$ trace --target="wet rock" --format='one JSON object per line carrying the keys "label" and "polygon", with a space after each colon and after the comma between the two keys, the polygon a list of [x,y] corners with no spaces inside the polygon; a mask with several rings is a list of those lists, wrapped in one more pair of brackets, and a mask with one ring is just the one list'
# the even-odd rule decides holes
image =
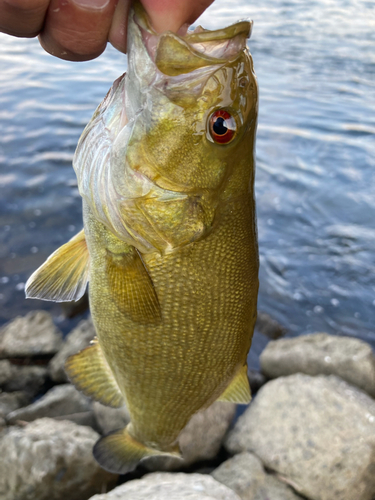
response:
{"label": "wet rock", "polygon": [[79,426],[70,421],[58,421],[44,417],[21,428],[15,427],[10,427],[0,440],[0,499],[5,500],[60,500],[65,498],[71,500],[86,500],[96,493],[109,490],[114,484],[118,477],[101,469],[94,459],[92,453],[92,447],[99,437],[95,431],[88,427]]}
{"label": "wet rock", "polygon": [[227,438],[226,445],[230,452],[253,451],[267,467],[279,473],[300,493],[312,500],[370,500],[375,493],[375,401],[365,394],[336,377],[310,377],[301,373],[269,382],[259,391],[257,396],[249,407],[239,419]]}
{"label": "wet rock", "polygon": [[91,318],[82,321],[68,334],[58,353],[51,359],[49,366],[49,372],[51,379],[58,383],[65,382],[68,380],[64,370],[65,361],[70,355],[75,354],[89,345],[90,341],[95,337],[95,330]]}
{"label": "wet rock", "polygon": [[4,391],[10,392],[15,391],[25,391],[31,394],[32,396],[37,394],[44,385],[48,375],[47,367],[43,366],[31,365],[15,365],[7,360],[0,360],[0,388]]}
{"label": "wet rock", "polygon": [[11,412],[26,405],[30,403],[31,399],[30,395],[28,393],[21,391],[14,392],[6,392],[0,393],[0,418],[3,418]]}
{"label": "wet rock", "polygon": [[118,487],[106,494],[98,495],[93,496],[90,500],[194,500],[240,500],[240,498],[230,489],[216,481],[210,475],[175,473],[154,473],[146,476],[141,479],[130,481]]}
{"label": "wet rock", "polygon": [[243,452],[236,455],[223,463],[216,469],[211,474],[216,480],[226,485],[238,494],[242,500],[301,500],[300,496],[294,493],[290,487],[283,483],[273,476],[265,473],[262,463],[254,454],[247,452]]}
{"label": "wet rock", "polygon": [[255,328],[257,330],[268,338],[271,339],[276,339],[283,336],[286,332],[286,329],[270,316],[266,313],[258,310],[257,314],[257,318]]}
{"label": "wet rock", "polygon": [[45,355],[52,355],[56,353],[60,347],[62,342],[62,334],[58,328],[54,325],[51,315],[44,311],[32,311],[25,316],[16,318],[4,326],[0,331],[0,358],[21,357],[29,357]]}
{"label": "wet rock", "polygon": [[286,484],[277,479],[274,475],[267,474],[264,481],[263,485],[259,488],[254,497],[254,500],[302,500],[303,497],[297,494]]}
{"label": "wet rock", "polygon": [[261,461],[254,455],[248,452],[242,452],[224,462],[216,469],[212,472],[212,476],[221,483],[224,484],[234,491],[240,496],[242,500],[254,500],[256,493],[265,482],[266,474],[264,471]]}
{"label": "wet rock", "polygon": [[120,429],[126,426],[130,421],[130,416],[126,407],[124,406],[120,408],[113,408],[105,406],[98,402],[94,402],[93,407],[94,415],[95,415],[99,430],[103,434],[107,434],[112,431]]}
{"label": "wet rock", "polygon": [[221,446],[224,437],[235,414],[236,409],[236,405],[232,403],[216,402],[205,410],[195,414],[187,425],[182,431],[178,440],[182,454],[183,460],[171,457],[151,457],[143,462],[145,466],[148,470],[174,470],[186,467],[196,462],[214,458],[217,454]]}
{"label": "wet rock", "polygon": [[329,335],[325,333],[317,333],[290,339],[282,339],[269,343],[260,357],[261,369],[267,377],[274,378],[300,372],[310,375],[329,374],[336,375],[367,392],[375,398],[375,356],[370,345],[358,339],[347,337]]}
{"label": "wet rock", "polygon": [[65,385],[56,386],[49,391],[41,398],[30,405],[11,412],[7,417],[8,424],[13,424],[19,421],[25,421],[29,422],[40,418],[47,417],[51,418],[64,416],[67,420],[71,414],[73,415],[85,412],[90,412],[92,408],[90,400],[77,390],[70,384],[63,384]]}

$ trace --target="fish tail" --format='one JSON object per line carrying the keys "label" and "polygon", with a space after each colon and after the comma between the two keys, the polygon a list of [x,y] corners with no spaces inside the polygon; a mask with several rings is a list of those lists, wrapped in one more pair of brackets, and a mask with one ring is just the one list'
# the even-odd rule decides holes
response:
{"label": "fish tail", "polygon": [[120,474],[124,474],[135,469],[139,462],[143,459],[152,456],[158,455],[171,456],[181,458],[178,446],[167,452],[162,451],[148,447],[136,439],[131,434],[131,423],[128,426],[120,430],[112,432],[98,440],[93,449],[93,453],[95,458],[101,467],[110,472]]}

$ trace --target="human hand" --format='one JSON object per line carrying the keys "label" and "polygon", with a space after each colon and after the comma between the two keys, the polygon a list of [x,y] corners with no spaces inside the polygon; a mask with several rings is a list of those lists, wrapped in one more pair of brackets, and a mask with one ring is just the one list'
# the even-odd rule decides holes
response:
{"label": "human hand", "polygon": [[[108,41],[121,52],[126,52],[126,40],[127,18],[130,6],[132,0],[0,0],[0,31],[19,37],[32,37],[39,36],[39,40],[43,48],[48,52],[63,59],[75,61],[83,61],[92,59],[100,55],[104,50]],[[206,8],[211,4],[214,0],[142,0],[143,5],[149,16],[150,21],[155,30],[159,32],[168,30],[177,31],[183,24],[192,24]]]}

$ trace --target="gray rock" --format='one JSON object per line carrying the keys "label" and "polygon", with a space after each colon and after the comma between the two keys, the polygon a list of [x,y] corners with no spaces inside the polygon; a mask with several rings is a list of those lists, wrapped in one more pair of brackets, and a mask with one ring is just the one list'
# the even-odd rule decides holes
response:
{"label": "gray rock", "polygon": [[247,373],[250,385],[252,395],[253,394],[254,394],[266,383],[266,379],[264,375],[258,371],[250,368],[249,367]]}
{"label": "gray rock", "polygon": [[68,380],[64,370],[65,361],[70,355],[75,354],[89,345],[90,341],[95,337],[95,330],[91,318],[82,321],[66,336],[65,341],[56,355],[51,359],[49,366],[49,372],[51,379],[58,383],[65,382]]}
{"label": "gray rock", "polygon": [[196,500],[240,500],[240,498],[230,489],[216,481],[210,475],[175,473],[154,473],[146,476],[141,479],[130,481],[118,487],[106,494],[96,495],[89,500]]}
{"label": "gray rock", "polygon": [[294,492],[288,485],[283,482],[279,480],[273,475],[267,474],[264,481],[263,485],[259,488],[254,497],[254,500],[302,500],[302,497]]}
{"label": "gray rock", "polygon": [[58,416],[53,417],[54,419],[59,420],[68,420],[73,422],[79,425],[92,427],[96,432],[101,432],[99,427],[93,410],[88,411]]}
{"label": "gray rock", "polygon": [[282,336],[286,333],[286,329],[279,324],[279,323],[266,313],[258,310],[257,314],[257,318],[255,328],[257,330],[268,338],[272,339],[276,339]]}
{"label": "gray rock", "polygon": [[25,391],[33,395],[37,394],[43,386],[48,376],[47,368],[45,366],[27,365],[15,365],[6,360],[0,360],[0,389],[8,392],[17,391]]}
{"label": "gray rock", "polygon": [[113,408],[105,406],[98,402],[94,402],[93,405],[94,414],[99,428],[99,431],[103,434],[107,434],[112,431],[120,429],[126,426],[130,421],[130,416],[126,407],[124,406],[120,408]]}
{"label": "gray rock", "polygon": [[227,439],[226,446],[233,453],[244,451],[253,451],[267,467],[278,472],[300,493],[313,500],[370,500],[375,493],[375,401],[365,394],[336,377],[311,377],[300,373],[284,378],[279,378],[266,384],[259,392],[253,402],[237,422]]}
{"label": "gray rock", "polygon": [[44,355],[52,355],[56,353],[60,347],[62,342],[62,334],[58,328],[54,325],[51,315],[44,311],[33,311],[22,317],[18,317],[5,325],[0,331],[0,358],[19,357],[30,357]]}
{"label": "gray rock", "polygon": [[262,463],[254,454],[247,452],[243,452],[236,455],[223,463],[216,469],[211,474],[216,480],[227,486],[237,493],[242,500],[301,500],[301,497],[293,492],[291,488],[284,483],[278,480],[275,476],[265,473]]}
{"label": "gray rock", "polygon": [[7,417],[8,424],[13,424],[19,421],[25,421],[29,422],[44,417],[51,417],[49,418],[64,416],[67,418],[71,415],[91,411],[91,404],[90,400],[77,390],[70,384],[63,384],[65,385],[56,386],[49,391],[41,398],[30,405],[11,412]]}
{"label": "gray rock", "polygon": [[351,384],[355,385],[375,397],[375,356],[370,345],[358,339],[347,337],[329,335],[325,333],[317,333],[290,339],[281,339],[269,343],[260,357],[261,368],[264,374],[270,378],[274,378],[300,372],[310,375],[331,374],[339,376]]}
{"label": "gray rock", "polygon": [[144,461],[144,466],[150,470],[173,470],[188,466],[199,461],[212,459],[216,456],[221,446],[224,437],[235,415],[236,405],[232,403],[220,402],[215,402],[207,409],[195,414],[181,433],[178,440],[183,458],[182,460],[177,458],[160,456],[152,457]]}
{"label": "gray rock", "polygon": [[269,343],[260,356],[261,367],[264,374],[270,378],[280,377],[297,373],[306,373],[306,375],[336,375],[365,391],[375,398],[375,356],[370,345],[361,340],[348,337],[342,337],[325,333],[316,333],[291,339],[281,339]]}
{"label": "gray rock", "polygon": [[248,452],[242,452],[224,462],[216,469],[212,472],[212,476],[221,483],[224,484],[234,491],[240,496],[242,500],[254,500],[255,496],[257,492],[265,482],[266,474],[264,471],[261,461],[254,455]]}
{"label": "gray rock", "polygon": [[79,426],[70,421],[57,421],[52,419],[44,418],[31,423],[22,428],[10,427],[0,440],[0,499],[5,500],[61,500],[65,498],[71,500],[86,500],[96,493],[105,491],[114,485],[118,477],[103,470],[95,461],[92,454],[92,448],[99,436],[95,431],[88,427]]}
{"label": "gray rock", "polygon": [[0,393],[0,417],[3,418],[9,414],[9,413],[30,403],[31,399],[30,395],[25,392],[21,391],[11,392],[10,393],[6,392]]}

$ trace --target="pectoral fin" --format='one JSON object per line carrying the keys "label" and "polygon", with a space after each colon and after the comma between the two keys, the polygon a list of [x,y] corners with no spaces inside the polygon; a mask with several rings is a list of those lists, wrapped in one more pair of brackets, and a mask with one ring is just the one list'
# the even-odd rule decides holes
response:
{"label": "pectoral fin", "polygon": [[123,405],[125,401],[119,389],[115,379],[110,369],[97,340],[94,340],[91,345],[78,353],[69,357],[65,364],[65,370],[69,378],[78,390],[82,391],[85,395],[105,405],[117,408]]}
{"label": "pectoral fin", "polygon": [[241,404],[248,404],[251,400],[251,392],[249,383],[247,375],[247,365],[245,364],[238,372],[227,388],[225,390],[218,399],[218,401],[223,401],[236,403]]}
{"label": "pectoral fin", "polygon": [[129,247],[129,251],[120,254],[116,254],[108,251],[106,263],[106,273],[110,292],[114,301],[121,312],[130,319],[135,322],[143,324],[152,324],[159,323],[161,319],[161,311],[156,292],[153,283],[137,250],[133,247]]}
{"label": "pectoral fin", "polygon": [[120,474],[124,474],[135,469],[139,461],[150,456],[160,455],[177,457],[181,457],[177,447],[168,452],[165,452],[150,448],[141,443],[134,438],[129,431],[131,428],[131,423],[125,428],[111,433],[101,438],[95,445],[93,451],[94,456],[98,463],[107,471]]}
{"label": "pectoral fin", "polygon": [[27,298],[33,298],[58,302],[71,301],[76,301],[82,297],[85,291],[87,285],[89,274],[89,255],[83,230],[62,246],[49,257],[46,262],[33,273],[26,284],[25,290]]}

